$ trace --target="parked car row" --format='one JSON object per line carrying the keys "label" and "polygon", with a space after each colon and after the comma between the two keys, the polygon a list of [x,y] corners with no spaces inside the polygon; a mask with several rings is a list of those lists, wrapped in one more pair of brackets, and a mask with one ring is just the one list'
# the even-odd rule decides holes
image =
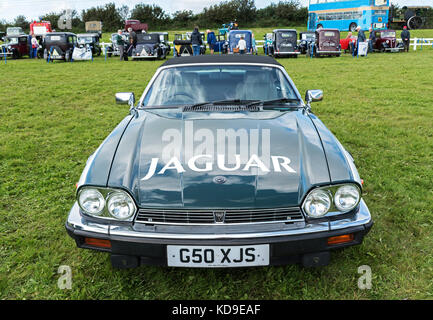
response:
{"label": "parked car row", "polygon": [[[298,34],[296,29],[276,29],[264,36],[263,53],[275,57],[292,57],[297,58],[301,53],[312,57],[333,56],[340,56],[342,52],[351,51],[356,45],[356,37],[350,37],[340,40],[340,31],[336,29],[326,29],[322,28],[312,32],[302,32]],[[117,32],[111,35],[111,43],[103,50],[100,43],[101,34],[97,32],[90,32],[77,35],[69,32],[45,32],[51,29],[44,29],[45,31],[37,35],[39,46],[37,53],[38,57],[48,60],[61,60],[70,61],[74,57],[73,53],[76,48],[78,52],[86,53],[86,58],[81,60],[89,60],[104,53],[109,57],[119,55],[119,49],[116,43]],[[130,55],[133,60],[148,59],[165,59],[171,51],[167,32],[158,32],[146,33],[137,33],[137,44]],[[8,28],[7,33],[3,38],[4,42],[0,49],[0,57],[18,59],[30,55],[29,35],[23,33],[22,28]],[[226,54],[235,54],[240,52],[237,47],[241,37],[246,41],[246,54],[252,54],[254,50],[253,45],[253,34],[251,30],[232,30],[227,33],[217,35],[217,41],[213,46],[214,52]],[[404,48],[403,44],[396,39],[396,30],[376,30],[375,35],[375,40],[372,47],[375,52],[401,52]],[[174,56],[188,56],[193,54],[190,32],[183,34],[175,34],[174,51]],[[203,44],[199,53],[206,54],[205,34],[201,32]],[[123,35],[125,42],[129,42],[129,33],[124,31]]]}

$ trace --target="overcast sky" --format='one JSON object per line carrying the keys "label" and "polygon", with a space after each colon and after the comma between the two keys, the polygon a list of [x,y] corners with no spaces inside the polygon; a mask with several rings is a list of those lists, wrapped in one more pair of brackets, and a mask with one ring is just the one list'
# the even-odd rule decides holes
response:
{"label": "overcast sky", "polygon": [[[178,10],[192,10],[199,13],[204,7],[221,2],[221,0],[136,0],[121,0],[117,1],[103,0],[0,0],[0,19],[11,21],[18,15],[23,15],[30,19],[36,19],[43,14],[51,12],[58,12],[64,9],[74,9],[80,11],[87,8],[100,5],[111,2],[115,2],[118,7],[125,4],[132,8],[138,3],[146,3],[151,4],[156,3],[169,13],[172,13]],[[392,3],[400,5],[432,5],[433,0],[392,0]],[[272,2],[278,3],[278,0],[255,0],[256,8],[264,8]],[[307,5],[309,0],[299,0],[302,4]]]}

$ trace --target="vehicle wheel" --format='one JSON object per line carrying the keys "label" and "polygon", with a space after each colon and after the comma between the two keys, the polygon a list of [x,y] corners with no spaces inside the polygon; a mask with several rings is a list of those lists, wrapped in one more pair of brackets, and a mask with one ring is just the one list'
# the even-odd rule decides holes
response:
{"label": "vehicle wheel", "polygon": [[352,22],[349,26],[349,31],[354,32],[356,31],[357,25],[356,23]]}

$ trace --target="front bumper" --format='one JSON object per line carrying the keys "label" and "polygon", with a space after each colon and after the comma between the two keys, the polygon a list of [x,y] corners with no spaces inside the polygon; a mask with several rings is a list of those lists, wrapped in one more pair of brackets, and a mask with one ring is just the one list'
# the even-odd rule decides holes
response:
{"label": "front bumper", "polygon": [[390,52],[400,52],[404,50],[404,47],[397,47],[391,48],[387,47],[389,48],[385,48],[385,51]]}
{"label": "front bumper", "polygon": [[335,51],[327,51],[323,50],[321,51],[317,50],[316,53],[319,54],[334,54],[336,55],[341,54],[341,50]]}
{"label": "front bumper", "polygon": [[[361,244],[365,235],[369,232],[373,224],[368,208],[362,199],[358,211],[349,218],[333,221],[327,221],[315,223],[307,223],[303,228],[293,228],[284,230],[222,233],[213,232],[205,233],[188,233],[192,228],[186,228],[185,233],[158,232],[158,227],[150,227],[146,229],[142,226],[127,224],[122,225],[109,223],[105,224],[93,222],[81,215],[77,203],[71,209],[66,225],[67,232],[75,240],[78,247],[82,248],[108,252],[113,255],[128,256],[137,258],[137,265],[143,264],[148,265],[160,265],[167,266],[167,245],[228,246],[237,246],[261,244],[270,244],[270,265],[277,265],[302,262],[304,255],[320,252],[328,252],[334,249]],[[346,234],[353,234],[353,241],[336,245],[328,245],[327,241],[329,237],[339,236]],[[93,238],[110,240],[111,248],[93,247],[85,243],[84,238]]]}
{"label": "front bumper", "polygon": [[276,55],[284,56],[285,55],[298,55],[302,53],[300,51],[296,52],[297,51],[292,51],[290,52],[275,52]]}
{"label": "front bumper", "polygon": [[138,59],[154,59],[158,58],[158,55],[142,55],[136,56],[138,55],[132,55],[131,57],[133,60]]}

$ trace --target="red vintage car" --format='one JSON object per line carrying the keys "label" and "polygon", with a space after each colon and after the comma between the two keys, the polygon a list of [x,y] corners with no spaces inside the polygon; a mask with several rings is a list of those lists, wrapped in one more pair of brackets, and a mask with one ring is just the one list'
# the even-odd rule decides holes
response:
{"label": "red vintage car", "polygon": [[356,47],[357,38],[353,36],[349,38],[341,39],[340,42],[341,50],[345,52],[351,52],[351,48],[350,45],[351,41]]}
{"label": "red vintage car", "polygon": [[[312,46],[313,53],[315,57],[328,56],[335,56],[339,57],[341,55],[340,38],[340,31],[337,29],[326,29],[322,28],[315,31],[316,35],[314,46]],[[312,49],[310,47],[309,51]]]}
{"label": "red vintage car", "polygon": [[4,56],[5,54],[9,57],[16,59],[20,58],[24,56],[29,56],[30,52],[29,40],[29,36],[25,34],[21,34],[19,35],[11,35],[4,38],[5,42],[0,49],[0,56]]}
{"label": "red vintage car", "polygon": [[146,23],[142,23],[138,20],[126,20],[125,23],[125,31],[128,31],[129,28],[133,28],[131,29],[136,32],[140,32],[144,31],[147,32],[148,30],[148,26]]}
{"label": "red vintage car", "polygon": [[373,44],[373,47],[374,51],[385,52],[400,52],[405,49],[403,43],[399,43],[396,38],[396,31],[394,30],[377,30],[379,31],[375,31],[376,40]]}

